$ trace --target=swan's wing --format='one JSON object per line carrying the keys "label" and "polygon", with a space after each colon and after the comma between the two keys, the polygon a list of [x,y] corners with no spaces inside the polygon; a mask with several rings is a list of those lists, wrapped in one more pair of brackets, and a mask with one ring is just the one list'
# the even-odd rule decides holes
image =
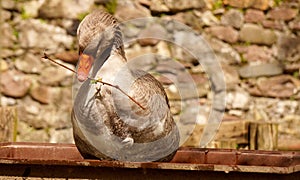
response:
{"label": "swan's wing", "polygon": [[168,101],[167,96],[161,83],[157,80],[151,75],[143,71],[137,70],[133,70],[132,74],[135,79],[131,85],[130,96],[146,109],[143,109],[135,103],[131,102],[131,110],[132,118],[134,122],[128,122],[134,125],[136,125],[139,130],[138,134],[131,134],[135,142],[128,152],[133,155],[135,154],[137,159],[133,158],[134,161],[141,160],[141,158],[147,161],[155,161],[159,159],[163,159],[167,157],[178,149],[179,145],[180,138],[178,129],[172,117]]}
{"label": "swan's wing", "polygon": [[134,81],[131,86],[130,95],[136,100],[143,106],[148,110],[144,111],[136,106],[132,106],[132,107],[134,111],[138,111],[143,114],[145,115],[150,111],[153,113],[157,113],[157,116],[162,116],[166,113],[170,111],[169,103],[165,92],[163,87],[159,81],[157,80],[151,75],[150,74],[140,70],[133,70],[132,73],[135,80]]}

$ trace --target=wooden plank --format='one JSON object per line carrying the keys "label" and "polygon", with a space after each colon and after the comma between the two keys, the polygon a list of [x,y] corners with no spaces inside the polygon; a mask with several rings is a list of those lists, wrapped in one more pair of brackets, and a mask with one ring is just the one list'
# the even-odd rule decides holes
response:
{"label": "wooden plank", "polygon": [[171,162],[129,162],[97,160],[98,159],[83,159],[74,144],[36,143],[20,143],[0,143],[0,179],[5,179],[12,176],[19,177],[32,177],[55,178],[73,178],[96,179],[194,179],[257,179],[295,179],[299,179],[300,171],[300,152],[260,151],[198,148],[179,148]]}
{"label": "wooden plank", "polygon": [[16,107],[0,107],[0,142],[9,142],[16,141],[17,127],[17,114]]}
{"label": "wooden plank", "polygon": [[253,150],[277,150],[278,148],[278,125],[277,123],[267,122],[251,122],[250,125],[250,149]]}

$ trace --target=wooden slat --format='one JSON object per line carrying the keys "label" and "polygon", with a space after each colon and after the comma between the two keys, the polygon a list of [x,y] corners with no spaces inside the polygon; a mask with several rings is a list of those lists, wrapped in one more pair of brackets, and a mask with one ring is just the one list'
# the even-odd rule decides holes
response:
{"label": "wooden slat", "polygon": [[253,150],[277,150],[278,148],[278,125],[277,123],[263,122],[251,122],[250,125],[250,149]]}
{"label": "wooden slat", "polygon": [[11,142],[16,140],[17,118],[17,114],[16,107],[0,107],[0,142]]}

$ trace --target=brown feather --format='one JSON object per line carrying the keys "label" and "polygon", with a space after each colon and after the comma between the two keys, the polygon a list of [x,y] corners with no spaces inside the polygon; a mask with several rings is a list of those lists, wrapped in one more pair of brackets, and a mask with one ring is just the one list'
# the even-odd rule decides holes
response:
{"label": "brown feather", "polygon": [[103,11],[97,10],[95,11],[94,11],[90,14],[86,16],[80,24],[77,31],[77,35],[79,44],[79,51],[83,53],[84,50],[97,34],[104,32],[108,27],[113,27],[113,32],[115,36],[114,42],[114,46],[117,52],[124,57],[125,57],[124,46],[123,47],[122,35],[119,26],[119,24],[115,18],[108,13]]}

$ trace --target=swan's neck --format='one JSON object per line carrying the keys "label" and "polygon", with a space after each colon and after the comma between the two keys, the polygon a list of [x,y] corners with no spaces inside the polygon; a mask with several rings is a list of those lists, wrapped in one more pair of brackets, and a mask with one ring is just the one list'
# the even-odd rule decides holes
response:
{"label": "swan's neck", "polygon": [[103,81],[106,82],[114,84],[116,84],[116,81],[120,81],[117,79],[125,79],[127,80],[132,79],[132,75],[130,70],[128,66],[127,65],[126,59],[121,55],[115,52],[113,52],[106,61],[101,68],[97,73],[96,78],[102,78]]}

